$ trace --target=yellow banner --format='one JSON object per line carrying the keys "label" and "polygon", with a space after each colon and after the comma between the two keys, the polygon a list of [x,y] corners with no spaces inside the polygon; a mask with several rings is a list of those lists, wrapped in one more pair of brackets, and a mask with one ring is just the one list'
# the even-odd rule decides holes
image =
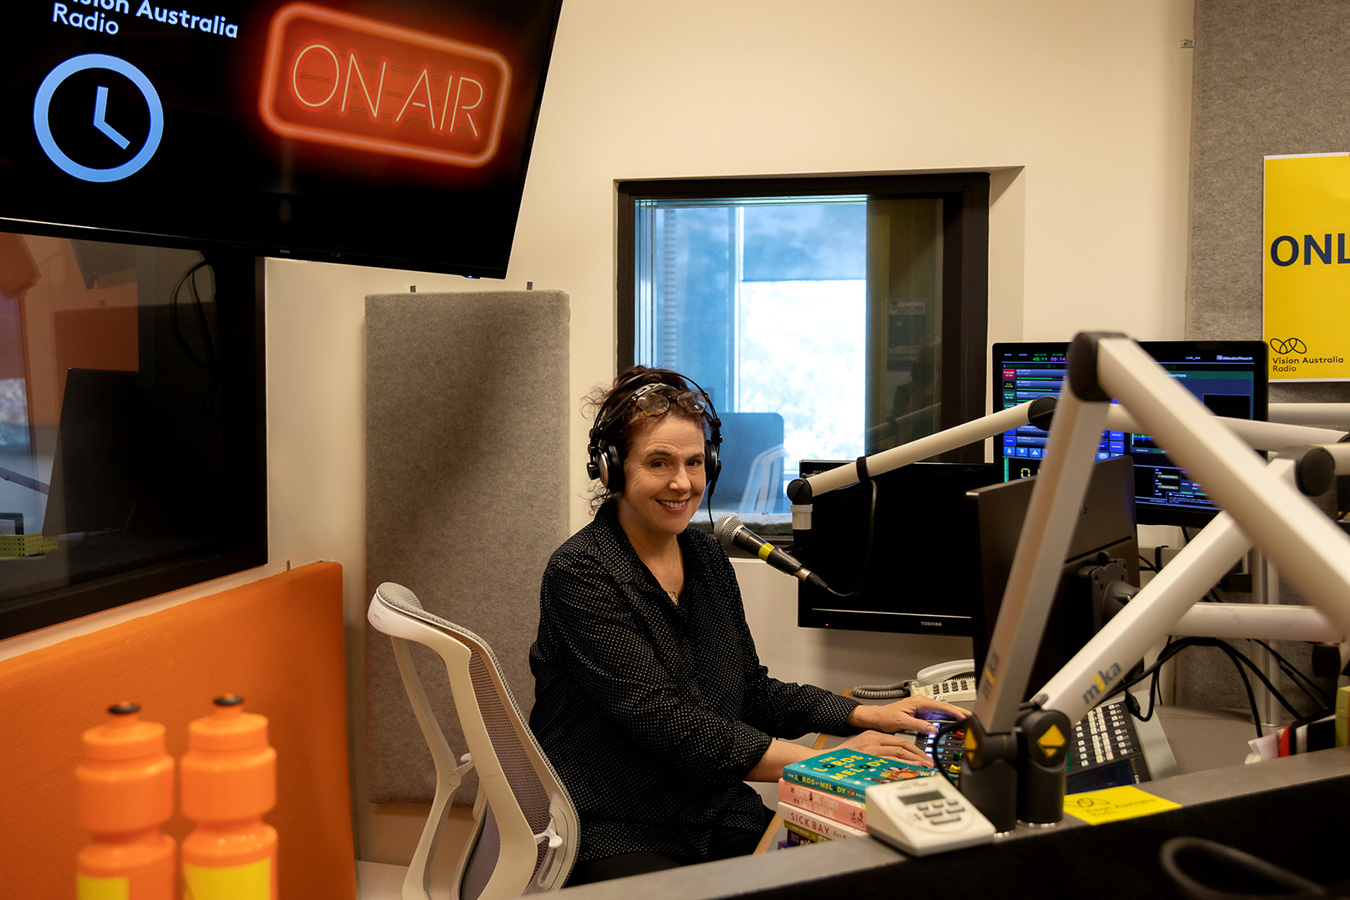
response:
{"label": "yellow banner", "polygon": [[1270,381],[1334,381],[1350,379],[1350,247],[1346,244],[1350,225],[1350,153],[1269,157],[1265,159],[1264,188],[1264,336],[1269,346]]}

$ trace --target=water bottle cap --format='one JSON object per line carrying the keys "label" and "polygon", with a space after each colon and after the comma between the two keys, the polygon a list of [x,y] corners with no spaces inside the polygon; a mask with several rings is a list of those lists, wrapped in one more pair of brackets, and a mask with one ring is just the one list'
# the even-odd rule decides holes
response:
{"label": "water bottle cap", "polygon": [[189,724],[189,749],[203,751],[228,751],[254,749],[266,747],[268,742],[268,722],[265,716],[243,712],[243,698],[233,695],[226,695],[215,700],[216,709],[211,715],[195,720]]}
{"label": "water bottle cap", "polygon": [[158,723],[139,721],[140,706],[134,703],[124,702],[108,707],[110,718],[103,724],[86,730],[83,734],[85,757],[91,760],[115,761],[158,756],[165,754],[165,727]]}

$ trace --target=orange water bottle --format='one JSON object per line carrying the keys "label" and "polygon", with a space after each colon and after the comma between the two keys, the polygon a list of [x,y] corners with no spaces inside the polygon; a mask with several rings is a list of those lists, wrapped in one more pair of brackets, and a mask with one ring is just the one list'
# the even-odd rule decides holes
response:
{"label": "orange water bottle", "polygon": [[109,707],[110,720],[83,733],[84,760],[76,768],[78,824],[95,838],[77,854],[77,897],[81,900],[172,900],[175,896],[175,842],[160,829],[173,813],[174,762],[165,750],[165,726],[139,720],[140,706],[130,702]]}
{"label": "orange water bottle", "polygon": [[261,819],[276,803],[276,752],[268,743],[268,720],[262,715],[243,712],[243,698],[231,695],[215,699],[216,712],[189,724],[189,751],[181,758],[181,813],[196,822],[196,829],[182,841],[184,900],[277,900],[277,832]]}

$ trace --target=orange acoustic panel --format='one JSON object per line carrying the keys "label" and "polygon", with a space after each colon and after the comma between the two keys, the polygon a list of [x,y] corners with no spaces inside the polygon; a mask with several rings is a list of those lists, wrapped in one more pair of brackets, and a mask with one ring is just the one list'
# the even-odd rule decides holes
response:
{"label": "orange acoustic panel", "polygon": [[[141,704],[140,719],[165,725],[167,752],[179,761],[188,750],[188,723],[212,713],[214,698],[233,693],[244,697],[249,710],[266,716],[277,765],[277,803],[264,819],[277,830],[279,897],[354,900],[356,891],[349,779],[341,567],[334,563],[318,563],[129,621],[0,662],[0,778],[5,814],[0,816],[0,896],[30,898],[74,897],[76,856],[90,838],[76,824],[76,768],[82,759],[82,732],[107,720],[107,706],[127,700]],[[164,828],[180,845],[194,825],[183,816],[175,789],[175,813]]]}
{"label": "orange acoustic panel", "polygon": [[430,34],[301,2],[281,8],[271,21],[259,107],[263,122],[279,136],[383,155],[402,156],[465,167],[478,167],[492,160],[499,145],[510,84],[510,68],[500,53],[443,35]]}

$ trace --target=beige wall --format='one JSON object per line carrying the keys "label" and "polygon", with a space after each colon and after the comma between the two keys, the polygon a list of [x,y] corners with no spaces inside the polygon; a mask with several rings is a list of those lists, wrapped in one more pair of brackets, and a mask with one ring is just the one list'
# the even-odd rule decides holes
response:
{"label": "beige wall", "polygon": [[[926,0],[738,0],[566,0],[511,265],[512,280],[565,289],[573,296],[573,395],[611,375],[614,322],[614,180],[627,178],[995,168],[990,300],[995,339],[1066,339],[1079,329],[1121,329],[1147,339],[1180,338],[1183,325],[1191,52],[1180,47],[1191,31],[1191,3],[1172,0],[1133,2]],[[579,452],[586,424],[577,418],[573,453]],[[573,490],[582,491],[582,467],[575,465]]]}
{"label": "beige wall", "polygon": [[[1119,329],[1146,340],[1182,337],[1186,248],[1191,58],[1180,44],[1192,35],[1190,0],[1021,0],[678,0],[565,0],[508,279],[471,287],[556,288],[571,294],[572,396],[611,376],[614,357],[614,180],[627,178],[976,169],[994,172],[990,270],[991,339],[1065,339],[1082,329]],[[271,561],[266,567],[0,643],[0,658],[320,558],[344,565],[350,660],[359,660],[364,611],[363,297],[370,292],[466,289],[463,278],[273,260],[267,268]],[[795,582],[749,560],[738,565],[761,654],[777,675],[841,689],[862,681],[895,680],[919,665],[961,653],[962,641],[802,631],[790,625]],[[414,822],[374,819],[358,800],[362,858],[397,857]],[[586,522],[583,468],[586,423],[577,404],[571,434],[572,526]],[[353,700],[353,735],[364,732],[359,701]]]}
{"label": "beige wall", "polygon": [[[975,169],[991,171],[990,339],[1067,339],[1081,329],[1121,330],[1146,340],[1183,337],[1191,74],[1192,3],[1173,0],[1134,2],[928,0],[681,0],[565,0],[511,268],[512,280],[568,290],[572,298],[572,392],[575,397],[612,375],[614,329],[614,180],[632,178]],[[966,653],[969,642],[799,630],[792,625],[796,583],[752,561],[737,562],[763,658],[778,674],[840,690],[863,681],[896,680],[924,663]],[[577,413],[572,435],[573,526],[585,524],[583,456],[587,422]]]}

